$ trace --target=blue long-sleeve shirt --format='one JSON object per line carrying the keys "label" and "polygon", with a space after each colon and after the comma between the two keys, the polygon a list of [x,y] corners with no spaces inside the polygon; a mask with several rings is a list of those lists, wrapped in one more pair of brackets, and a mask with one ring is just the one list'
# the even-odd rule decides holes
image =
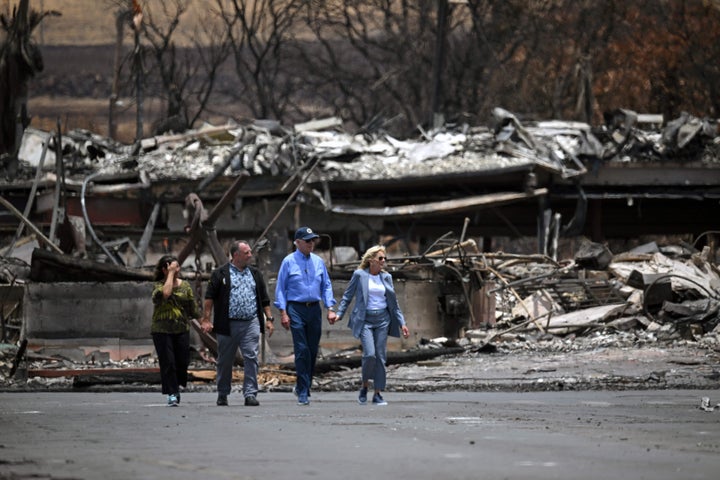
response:
{"label": "blue long-sleeve shirt", "polygon": [[322,301],[327,309],[335,304],[330,276],[322,259],[317,255],[312,253],[308,256],[303,255],[300,251],[296,250],[284,258],[279,269],[277,280],[274,305],[280,310],[286,310],[287,303],[292,301],[299,302],[311,302]]}

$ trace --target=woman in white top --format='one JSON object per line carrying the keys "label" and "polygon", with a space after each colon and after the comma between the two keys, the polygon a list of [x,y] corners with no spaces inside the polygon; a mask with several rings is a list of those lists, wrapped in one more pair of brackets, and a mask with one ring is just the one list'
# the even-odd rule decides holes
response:
{"label": "woman in white top", "polygon": [[362,350],[362,384],[358,398],[360,404],[366,404],[369,381],[373,380],[374,395],[371,402],[376,405],[387,405],[381,394],[386,386],[387,335],[399,337],[401,333],[405,339],[410,335],[398,303],[390,273],[384,270],[386,251],[382,245],[370,247],[365,253],[358,268],[354,273],[344,293],[337,312],[337,322],[343,317],[353,299],[355,300],[348,324],[355,337],[361,340]]}

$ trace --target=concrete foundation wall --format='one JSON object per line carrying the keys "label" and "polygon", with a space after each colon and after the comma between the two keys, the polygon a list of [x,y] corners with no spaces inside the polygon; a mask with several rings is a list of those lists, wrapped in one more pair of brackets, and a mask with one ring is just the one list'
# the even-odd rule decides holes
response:
{"label": "concrete foundation wall", "polygon": [[125,339],[144,339],[150,337],[150,325],[153,308],[150,299],[152,284],[148,282],[119,282],[115,283],[35,283],[27,285],[23,311],[26,331],[26,336],[30,339],[38,338],[51,339],[74,338],[100,338],[115,337]]}

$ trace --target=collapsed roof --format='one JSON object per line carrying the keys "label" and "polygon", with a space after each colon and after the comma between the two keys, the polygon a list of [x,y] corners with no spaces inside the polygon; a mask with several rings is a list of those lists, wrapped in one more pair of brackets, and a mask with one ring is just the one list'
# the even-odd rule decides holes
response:
{"label": "collapsed roof", "polygon": [[[587,174],[587,165],[594,161],[611,162],[656,162],[685,161],[708,165],[720,162],[717,122],[685,114],[667,124],[663,129],[651,131],[647,129],[663,122],[660,116],[643,117],[628,111],[617,111],[608,124],[596,129],[582,122],[545,121],[522,123],[511,113],[498,108],[495,112],[495,125],[486,127],[471,127],[467,125],[448,125],[413,140],[399,140],[385,134],[354,134],[338,131],[342,121],[337,119],[299,124],[290,129],[271,121],[258,121],[245,125],[230,124],[218,127],[208,126],[181,134],[153,137],[141,140],[140,147],[122,145],[87,131],[75,130],[63,137],[63,155],[73,158],[67,173],[78,175],[94,172],[106,177],[144,171],[152,182],[175,179],[202,179],[214,174],[218,168],[229,167],[228,174],[244,169],[254,175],[292,175],[310,159],[320,159],[320,167],[309,177],[309,182],[382,180],[457,174],[476,174],[488,171],[536,166],[546,169],[564,178]],[[50,135],[29,128],[20,151],[20,158],[32,167],[37,167],[43,144]],[[54,169],[55,153],[51,148],[45,160],[45,169]],[[656,120],[656,124],[638,121]]]}
{"label": "collapsed roof", "polygon": [[[585,221],[590,200],[620,201],[605,207],[622,227],[616,232],[609,226],[605,233],[633,233],[639,222],[633,218],[623,221],[625,202],[631,207],[634,198],[645,201],[642,223],[649,234],[666,227],[676,213],[681,233],[705,228],[706,217],[687,213],[688,203],[674,203],[675,211],[664,204],[650,205],[651,200],[709,201],[714,210],[720,195],[720,139],[716,122],[685,114],[663,125],[663,117],[622,110],[606,114],[606,124],[596,128],[584,123],[555,121],[524,122],[511,113],[497,107],[490,126],[446,125],[414,139],[399,140],[381,132],[351,134],[341,130],[342,121],[331,118],[285,127],[273,121],[207,126],[191,132],[147,138],[134,145],[122,145],[87,131],[76,130],[62,136],[63,173],[55,167],[55,140],[51,134],[30,129],[26,131],[20,153],[26,175],[0,186],[4,191],[29,189],[33,173],[37,173],[34,183],[51,188],[59,174],[64,176],[64,188],[78,192],[85,186],[88,195],[111,195],[153,201],[182,202],[188,193],[197,192],[212,201],[220,197],[235,176],[247,171],[251,178],[238,197],[287,196],[293,184],[297,189],[297,201],[343,217],[368,217],[415,222],[418,217],[459,214],[541,198],[541,208],[549,206],[581,224],[565,226],[568,234],[591,233]],[[544,228],[537,226],[537,205],[527,208],[499,212],[503,220],[477,216],[470,226],[484,229],[479,235],[533,235]],[[703,204],[700,210],[709,215],[712,211]],[[441,219],[460,224],[455,218]]]}

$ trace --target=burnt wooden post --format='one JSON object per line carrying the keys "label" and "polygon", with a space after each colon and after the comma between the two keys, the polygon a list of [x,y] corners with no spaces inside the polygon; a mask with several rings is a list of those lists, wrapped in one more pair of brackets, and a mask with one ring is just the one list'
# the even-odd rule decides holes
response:
{"label": "burnt wooden post", "polygon": [[718,233],[710,233],[708,236],[708,242],[709,252],[708,261],[716,265],[716,250],[718,246]]}
{"label": "burnt wooden post", "polygon": [[64,171],[62,141],[61,124],[59,117],[57,120],[57,128],[55,142],[55,149],[56,155],[55,164],[56,178],[54,198],[54,205],[52,213],[49,238],[53,244],[57,243],[57,239],[56,234],[58,225],[63,223],[65,212],[63,199],[64,181]]}
{"label": "burnt wooden post", "polygon": [[143,137],[143,81],[142,48],[140,41],[140,37],[143,15],[141,6],[137,0],[133,0],[133,19],[134,39],[133,64],[135,77],[136,99],[136,142],[140,142]]}
{"label": "burnt wooden post", "polygon": [[119,97],[119,87],[120,67],[122,59],[122,50],[125,22],[128,21],[130,15],[128,10],[121,8],[116,13],[115,23],[116,27],[116,35],[113,68],[113,78],[109,102],[108,125],[108,134],[111,139],[116,139],[117,135],[117,124],[115,120],[116,104]]}

